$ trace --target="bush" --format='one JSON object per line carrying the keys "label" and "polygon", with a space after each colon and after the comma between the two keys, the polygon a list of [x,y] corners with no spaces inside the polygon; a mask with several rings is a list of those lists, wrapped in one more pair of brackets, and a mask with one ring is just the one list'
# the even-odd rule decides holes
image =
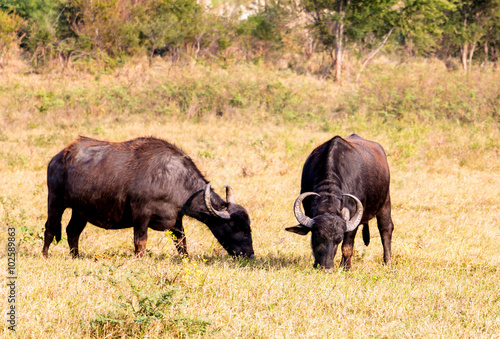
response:
{"label": "bush", "polygon": [[140,292],[138,288],[133,288],[133,296],[128,298],[122,295],[123,302],[115,306],[115,312],[111,311],[97,316],[90,321],[90,336],[93,338],[99,338],[107,336],[118,337],[146,337],[148,332],[154,332],[158,335],[169,337],[181,337],[198,336],[207,332],[207,329],[211,322],[187,317],[178,310],[179,302],[174,299],[175,289],[146,295]]}
{"label": "bush", "polygon": [[18,34],[24,22],[21,17],[14,12],[9,13],[5,11],[0,11],[0,67],[4,64],[8,58],[8,53],[18,46],[19,42]]}

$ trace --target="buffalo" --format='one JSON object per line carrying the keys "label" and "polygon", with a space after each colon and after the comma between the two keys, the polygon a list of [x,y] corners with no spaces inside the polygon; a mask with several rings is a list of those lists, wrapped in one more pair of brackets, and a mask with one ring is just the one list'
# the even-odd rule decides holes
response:
{"label": "buffalo", "polygon": [[66,229],[71,256],[75,257],[79,255],[78,245],[80,235],[88,222],[105,229],[113,229],[134,228],[135,255],[143,256],[146,246],[148,228],[159,231],[171,230],[179,254],[188,255],[182,219],[185,214],[205,223],[221,245],[232,256],[254,257],[249,216],[245,208],[235,203],[233,190],[226,185],[226,201],[217,195],[191,159],[180,149],[167,141],[153,137],[139,138],[123,142],[108,142],[81,136],[52,158],[48,166],[47,176],[48,194],[48,217],[45,226],[43,254],[47,258],[50,245],[55,237],[58,242],[61,238],[61,218],[66,208],[72,208],[72,215]]}
{"label": "buffalo", "polygon": [[[294,214],[300,224],[285,230],[302,235],[311,234],[311,242],[314,258],[314,267],[319,267],[330,273],[333,269],[333,262],[338,245],[343,240],[341,266],[346,270],[350,270],[355,236],[359,225],[363,223],[363,238],[365,245],[369,245],[370,237],[368,221],[376,217],[383,247],[384,264],[389,265],[391,260],[391,243],[393,228],[389,188],[390,176],[386,155],[381,145],[353,134],[345,138],[337,136],[316,148],[308,157],[303,168],[301,183],[301,193],[294,203]],[[302,202],[306,214],[299,209]],[[309,196],[313,198],[304,199]]]}

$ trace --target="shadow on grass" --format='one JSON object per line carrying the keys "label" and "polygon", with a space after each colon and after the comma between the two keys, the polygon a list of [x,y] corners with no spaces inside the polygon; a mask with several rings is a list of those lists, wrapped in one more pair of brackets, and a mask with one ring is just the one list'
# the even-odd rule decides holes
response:
{"label": "shadow on grass", "polygon": [[[192,255],[188,257],[190,261],[196,262],[200,265],[213,266],[224,266],[233,269],[246,268],[253,269],[276,270],[290,268],[297,268],[302,269],[312,267],[313,258],[309,255],[297,255],[291,256],[286,254],[276,253],[271,253],[261,256],[257,256],[253,259],[242,257],[232,257],[222,252],[221,253],[201,254]],[[150,260],[167,261],[173,264],[180,265],[186,257],[178,254],[174,255],[163,253],[158,254],[152,251],[147,250],[143,258],[136,257],[132,250],[121,249],[107,249],[102,252],[97,253],[92,251],[79,254],[78,258],[74,259],[71,256],[68,248],[66,253],[49,254],[49,259],[54,256],[71,260],[108,261],[124,261],[139,261],[143,259]],[[41,249],[40,252],[28,251],[23,251],[20,255],[26,258],[42,258]]]}
{"label": "shadow on grass", "polygon": [[227,266],[234,269],[245,268],[253,269],[276,270],[291,268],[298,268],[302,269],[312,264],[311,258],[304,255],[293,256],[293,257],[278,253],[272,253],[262,256],[258,256],[252,259],[249,258],[239,257],[234,258],[230,256],[221,254],[205,255],[197,256],[190,259],[208,266]]}

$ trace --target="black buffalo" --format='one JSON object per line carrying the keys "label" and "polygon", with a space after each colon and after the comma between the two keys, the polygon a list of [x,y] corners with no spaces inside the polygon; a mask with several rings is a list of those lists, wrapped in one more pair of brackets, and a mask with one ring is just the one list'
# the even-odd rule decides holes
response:
{"label": "black buffalo", "polygon": [[54,238],[59,241],[61,237],[61,217],[66,208],[72,208],[72,216],[66,229],[70,251],[74,258],[78,255],[79,236],[88,222],[105,229],[119,229],[133,227],[135,251],[136,255],[142,255],[146,246],[148,228],[159,231],[169,230],[173,233],[177,249],[180,254],[187,255],[186,241],[182,221],[185,214],[206,224],[219,242],[230,255],[254,256],[249,218],[246,209],[235,203],[231,187],[226,186],[226,201],[211,190],[210,185],[189,157],[178,148],[164,140],[153,138],[140,138],[118,143],[97,140],[81,136],[55,156],[49,163],[47,176],[48,194],[48,217],[45,227],[43,255],[47,257],[50,244]]}
{"label": "black buffalo", "polygon": [[[363,240],[368,246],[370,238],[368,221],[376,216],[384,252],[384,262],[389,265],[391,258],[391,240],[394,227],[391,216],[391,206],[389,190],[390,176],[387,160],[384,150],[378,143],[366,140],[353,133],[345,139],[337,136],[316,148],[310,155],[304,165],[301,182],[301,193],[294,203],[294,213],[300,224],[285,230],[302,235],[312,232],[311,241],[315,261],[314,266],[323,268],[328,271],[332,271],[334,258],[339,243],[343,240],[341,265],[345,270],[350,270],[355,235],[359,224],[363,224]],[[303,200],[305,215],[299,207]],[[308,195],[314,197],[305,200]]]}

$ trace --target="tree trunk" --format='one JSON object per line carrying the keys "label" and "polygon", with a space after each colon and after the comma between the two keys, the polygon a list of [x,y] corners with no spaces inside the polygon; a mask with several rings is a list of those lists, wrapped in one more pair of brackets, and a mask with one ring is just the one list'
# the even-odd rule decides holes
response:
{"label": "tree trunk", "polygon": [[149,65],[151,68],[152,64],[154,55],[154,52],[156,48],[156,43],[153,43],[152,48],[152,49],[149,59]]}
{"label": "tree trunk", "polygon": [[315,52],[317,42],[313,39],[315,38],[310,38],[310,41],[307,41],[304,48],[307,60],[311,60],[313,55]]}
{"label": "tree trunk", "polygon": [[465,73],[466,71],[467,73],[467,65],[468,47],[468,43],[464,43],[461,47],[461,57],[462,67]]}
{"label": "tree trunk", "polygon": [[334,50],[335,55],[333,60],[334,76],[334,81],[341,81],[341,73],[343,61],[343,42],[344,24],[345,12],[350,4],[350,0],[347,0],[344,8],[344,0],[339,0],[338,3],[338,7],[337,11],[339,15],[339,20],[335,24],[335,52]]}
{"label": "tree trunk", "polygon": [[334,80],[336,82],[341,80],[342,59],[343,55],[343,38],[342,40],[344,26],[343,22],[338,22],[336,29],[335,36],[336,41],[335,48],[335,49]]}
{"label": "tree trunk", "polygon": [[[464,72],[467,73],[468,69],[467,70],[467,65],[468,47],[468,42],[464,42],[462,46],[461,44],[461,57],[462,67]],[[463,24],[465,30],[467,30],[467,19],[465,16]]]}
{"label": "tree trunk", "polygon": [[486,66],[488,62],[489,52],[488,46],[488,42],[485,42],[484,47],[484,65]]}
{"label": "tree trunk", "polygon": [[493,64],[494,69],[497,69],[498,63],[498,51],[497,49],[493,44],[491,52],[491,57]]}
{"label": "tree trunk", "polygon": [[359,72],[356,78],[356,81],[358,81],[361,74],[368,63],[382,48],[385,44],[395,28],[395,26],[393,26],[390,30],[384,37],[379,47],[375,50],[371,52],[363,63]]}
{"label": "tree trunk", "polygon": [[472,44],[469,54],[468,65],[469,69],[471,69],[473,55],[475,51],[475,48],[476,44]]}

